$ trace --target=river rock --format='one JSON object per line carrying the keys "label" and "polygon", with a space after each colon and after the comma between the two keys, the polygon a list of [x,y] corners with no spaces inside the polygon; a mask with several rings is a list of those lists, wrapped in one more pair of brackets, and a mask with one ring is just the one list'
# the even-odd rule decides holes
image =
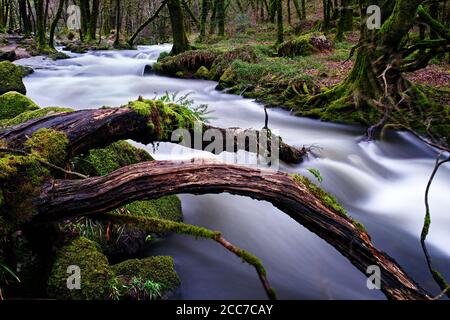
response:
{"label": "river rock", "polygon": [[17,58],[15,50],[11,50],[7,51],[0,51],[0,61],[11,61],[11,62],[16,60]]}
{"label": "river rock", "polygon": [[144,70],[143,74],[145,75],[149,74],[153,74],[154,72],[151,65],[146,65],[144,69]]}
{"label": "river rock", "polygon": [[9,61],[2,61],[0,64],[0,96],[7,92],[11,91],[15,91],[22,94],[26,95],[26,89],[24,84],[22,80],[23,74],[23,70]]}

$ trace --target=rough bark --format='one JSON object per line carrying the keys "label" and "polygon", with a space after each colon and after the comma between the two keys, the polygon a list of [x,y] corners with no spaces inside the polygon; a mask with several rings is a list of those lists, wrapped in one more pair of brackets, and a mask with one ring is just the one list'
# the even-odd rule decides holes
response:
{"label": "rough bark", "polygon": [[218,31],[218,35],[219,37],[223,37],[225,34],[225,5],[224,0],[216,0],[215,4],[216,12],[216,16]]}
{"label": "rough bark", "polygon": [[208,13],[210,9],[210,1],[212,0],[202,0],[201,6],[201,10],[200,29],[200,40],[202,40],[205,38],[206,34],[206,25],[207,21]]}
{"label": "rough bark", "polygon": [[189,48],[189,42],[187,38],[185,28],[183,15],[180,0],[167,0],[167,5],[169,12],[172,30],[173,40],[173,45],[172,49],[171,54],[178,54],[188,50]]}
{"label": "rough bark", "polygon": [[[63,132],[67,135],[69,142],[70,157],[86,152],[91,149],[104,146],[119,140],[129,139],[146,144],[162,140],[148,127],[149,121],[153,121],[150,116],[143,116],[128,108],[114,109],[85,110],[68,113],[55,114],[26,122],[0,134],[0,140],[4,140],[12,147],[20,148],[24,141],[40,128],[48,128]],[[293,147],[281,142],[279,152],[280,160],[292,163],[301,162],[306,154],[306,149]],[[226,129],[204,125],[202,130],[215,129],[224,136],[231,136],[236,137],[240,134],[244,136],[257,135],[261,134],[253,129],[245,129],[234,128]],[[205,150],[211,142],[202,140],[199,146],[195,145],[194,130],[191,130],[191,145],[185,146]],[[235,138],[232,147],[234,151],[241,150],[251,150],[248,143],[242,144]],[[227,150],[226,141],[224,141],[223,150]],[[170,142],[170,136],[165,141]]]}
{"label": "rough bark", "polygon": [[49,44],[50,48],[54,49],[54,34],[58,23],[61,18],[64,6],[65,0],[60,0],[58,6],[58,8],[53,21],[52,22],[50,28],[49,40]]}
{"label": "rough bark", "polygon": [[117,46],[120,44],[120,34],[122,17],[121,16],[121,7],[120,0],[116,0],[116,6],[115,10],[116,10],[115,29],[115,38],[114,45]]}
{"label": "rough bark", "polygon": [[36,41],[39,48],[42,48],[46,46],[46,42],[45,31],[44,22],[45,18],[44,13],[44,1],[42,0],[36,0],[35,2],[36,18]]}
{"label": "rough bark", "polygon": [[99,15],[99,11],[100,1],[98,0],[93,0],[92,5],[92,10],[89,18],[88,27],[88,37],[91,41],[96,39],[96,32],[98,19]]}
{"label": "rough bark", "polygon": [[142,163],[120,169],[107,176],[78,180],[54,180],[45,184],[39,197],[36,201],[37,220],[51,221],[70,216],[106,213],[113,209],[137,200],[152,199],[171,194],[191,193],[195,194],[226,193],[250,197],[254,199],[268,201],[285,213],[333,246],[358,269],[365,273],[368,266],[377,265],[381,270],[381,289],[389,299],[430,299],[429,295],[413,281],[391,257],[374,247],[367,233],[358,229],[350,218],[336,212],[324,205],[322,201],[313,194],[307,186],[287,174],[207,161],[192,161],[162,161]]}
{"label": "rough bark", "polygon": [[19,9],[20,17],[22,22],[23,30],[25,36],[29,36],[31,32],[31,22],[29,16],[27,12],[27,5],[26,0],[19,0]]}
{"label": "rough bark", "polygon": [[284,40],[284,34],[283,19],[282,0],[276,0],[276,4],[277,22],[277,44],[281,44]]}

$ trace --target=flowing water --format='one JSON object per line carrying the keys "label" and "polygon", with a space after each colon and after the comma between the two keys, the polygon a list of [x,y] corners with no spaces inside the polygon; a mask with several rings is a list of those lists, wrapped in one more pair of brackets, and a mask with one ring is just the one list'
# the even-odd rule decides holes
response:
{"label": "flowing water", "polygon": [[[420,245],[419,238],[424,216],[424,190],[434,164],[436,153],[408,134],[389,132],[381,142],[360,142],[364,128],[332,124],[292,116],[286,111],[273,109],[268,111],[271,130],[278,129],[285,142],[296,146],[315,145],[321,147],[301,165],[281,165],[281,170],[309,175],[307,168],[318,168],[324,178],[322,186],[335,195],[354,217],[365,225],[375,245],[394,257],[412,277],[427,289],[437,293],[438,289],[430,277]],[[365,276],[328,244],[268,203],[226,194],[197,196],[181,195],[185,222],[221,231],[228,240],[260,257],[268,272],[269,280],[282,299],[385,299],[380,291],[367,289]],[[122,105],[141,96],[151,98],[169,92],[190,93],[196,103],[207,103],[211,112],[210,123],[221,127],[234,126],[260,128],[264,126],[264,111],[262,106],[249,99],[216,91],[214,82],[209,81],[176,79],[153,75],[143,75],[144,66],[155,62],[161,52],[170,50],[170,45],[140,47],[133,51],[103,51],[84,54],[71,54],[72,58],[55,62],[38,57],[18,61],[19,64],[33,66],[36,72],[25,79],[29,97],[42,106],[61,106],[79,109]],[[254,270],[218,245],[208,240],[197,240],[187,236],[173,235],[151,246],[144,254],[173,255],[182,284],[175,297],[182,299],[254,299],[265,298],[265,294]],[[430,252],[437,267],[446,278],[450,279],[450,182],[450,166],[446,165],[439,172],[430,190],[432,224],[428,241]],[[191,150],[165,143],[154,150],[152,146],[146,147],[157,159],[187,159],[193,156]]]}

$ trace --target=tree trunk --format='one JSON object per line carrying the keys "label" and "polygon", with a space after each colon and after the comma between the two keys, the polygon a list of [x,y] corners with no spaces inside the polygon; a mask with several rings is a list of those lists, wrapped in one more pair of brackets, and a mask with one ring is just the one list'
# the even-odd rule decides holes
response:
{"label": "tree trunk", "polygon": [[29,16],[27,12],[27,5],[26,0],[19,0],[19,9],[20,17],[22,22],[24,35],[27,37],[30,35],[31,31],[31,22]]}
{"label": "tree trunk", "polygon": [[275,23],[276,14],[277,8],[277,1],[279,0],[269,0],[269,20],[271,23]]}
{"label": "tree trunk", "polygon": [[282,44],[280,43],[284,42],[284,34],[283,19],[282,0],[276,0],[276,4],[277,20],[277,44]]}
{"label": "tree trunk", "polygon": [[49,47],[53,49],[54,49],[54,36],[55,30],[60,19],[61,19],[62,13],[64,8],[65,0],[59,0],[58,8],[53,21],[50,27],[49,42]]}
{"label": "tree trunk", "polygon": [[93,0],[92,5],[92,10],[89,18],[88,27],[88,36],[89,40],[95,40],[96,38],[96,32],[98,19],[99,15],[99,11],[100,1],[98,0]]}
{"label": "tree trunk", "polygon": [[306,19],[306,0],[302,0],[302,13],[303,19],[307,20]]}
{"label": "tree trunk", "polygon": [[304,17],[303,16],[299,1],[300,0],[293,0],[294,5],[295,9],[297,15],[299,20],[303,20]]}
{"label": "tree trunk", "polygon": [[339,9],[339,17],[337,33],[336,38],[337,41],[341,41],[344,40],[344,32],[349,31],[351,31],[353,27],[353,10],[351,6],[350,7],[351,0],[341,0],[341,6]]}
{"label": "tree trunk", "polygon": [[44,1],[42,0],[36,0],[35,2],[36,18],[36,29],[37,27],[36,34],[36,41],[39,48],[42,49],[47,45],[46,39],[44,21],[45,20],[44,13]]}
{"label": "tree trunk", "polygon": [[90,18],[90,9],[89,0],[79,0],[80,11],[81,17],[80,16],[81,24],[81,31],[84,36],[88,35],[88,29]]}
{"label": "tree trunk", "polygon": [[332,0],[323,0],[323,21],[322,30],[327,32],[330,26],[331,5],[330,2]]}
{"label": "tree trunk", "polygon": [[225,35],[225,5],[224,0],[216,0],[216,6],[215,4],[216,12],[216,16],[217,22],[216,22],[218,29],[218,36],[220,37],[224,37]]}
{"label": "tree trunk", "polygon": [[103,24],[102,31],[104,36],[107,37],[109,36],[112,28],[111,27],[111,0],[104,0],[103,3]]}
{"label": "tree trunk", "polygon": [[115,29],[116,27],[115,37],[114,46],[118,46],[120,43],[120,34],[122,17],[121,16],[121,7],[120,0],[116,0],[116,12]]}
{"label": "tree trunk", "polygon": [[210,7],[210,0],[202,0],[201,5],[201,10],[200,29],[200,41],[203,41],[206,35],[206,25],[208,14]]}
{"label": "tree trunk", "polygon": [[189,43],[186,35],[184,22],[182,10],[180,0],[167,0],[167,4],[169,12],[172,30],[173,40],[173,45],[172,49],[171,54],[175,55],[183,52],[189,50]]}

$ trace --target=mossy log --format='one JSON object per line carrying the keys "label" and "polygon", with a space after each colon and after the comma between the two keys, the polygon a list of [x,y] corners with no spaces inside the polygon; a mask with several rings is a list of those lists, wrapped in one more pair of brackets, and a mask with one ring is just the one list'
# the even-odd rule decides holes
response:
{"label": "mossy log", "polygon": [[37,215],[35,219],[49,221],[77,215],[102,214],[120,206],[137,200],[152,199],[171,194],[190,193],[196,194],[227,193],[251,197],[255,199],[268,201],[329,243],[351,262],[356,268],[365,273],[368,266],[377,265],[381,270],[381,289],[389,299],[430,299],[429,295],[413,281],[391,257],[374,247],[368,234],[364,231],[350,218],[337,209],[336,205],[327,203],[329,197],[321,199],[302,180],[284,173],[254,169],[242,166],[219,163],[212,161],[161,161],[141,163],[120,169],[106,176],[91,178],[84,180],[54,180],[46,182],[34,204]]}
{"label": "mossy log", "polygon": [[[33,135],[33,133],[42,128],[50,128],[65,133],[69,141],[68,148],[70,157],[86,152],[92,149],[101,147],[117,141],[129,139],[146,144],[165,141],[171,142],[171,133],[180,128],[188,129],[191,135],[192,146],[184,145],[188,147],[197,147],[205,150],[212,142],[203,140],[199,146],[194,146],[194,124],[196,120],[188,115],[182,115],[177,105],[153,104],[148,101],[148,105],[143,102],[140,110],[137,103],[123,108],[91,110],[87,110],[65,113],[56,113],[40,118],[31,120],[10,129],[0,134],[0,140],[4,140],[11,147],[20,147],[27,138]],[[297,148],[280,141],[279,148],[280,160],[291,163],[300,163],[306,154],[306,148]],[[255,135],[259,137],[259,131],[251,129],[243,129],[235,128],[225,129],[202,124],[203,130],[214,129],[226,136],[246,135],[248,136]],[[234,150],[249,150],[249,143],[240,144],[236,137],[232,146]],[[224,140],[223,150],[227,150],[225,138]]]}

